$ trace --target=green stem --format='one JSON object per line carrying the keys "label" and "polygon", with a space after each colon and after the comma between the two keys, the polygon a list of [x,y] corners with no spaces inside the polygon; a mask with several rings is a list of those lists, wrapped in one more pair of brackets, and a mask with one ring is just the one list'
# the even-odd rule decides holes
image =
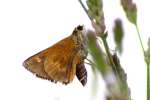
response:
{"label": "green stem", "polygon": [[[114,71],[116,71],[114,73],[116,74],[116,78],[119,79],[118,75],[119,75],[119,72],[117,70],[116,65],[115,65],[113,60],[112,57],[111,53],[110,53],[108,44],[106,40],[106,38],[107,37],[103,36],[101,38],[103,42],[104,46],[106,52],[111,65],[112,66]],[[82,2],[82,0],[79,0],[79,2],[84,10],[91,21],[92,23],[93,19],[88,13],[88,11]],[[94,65],[94,64],[93,63],[93,65]],[[93,68],[94,68],[94,67],[93,66]],[[119,81],[120,81],[121,80],[119,80]],[[119,85],[120,85],[120,84],[119,83]],[[122,85],[122,84],[121,83],[121,85]],[[130,99],[129,98],[129,100],[130,100]]]}
{"label": "green stem", "polygon": [[[150,100],[150,65],[145,59],[145,62],[147,66],[147,100]],[[135,25],[136,27],[137,32],[140,43],[144,56],[145,58],[146,56],[146,55],[142,41],[139,30],[138,25]]]}
{"label": "green stem", "polygon": [[109,60],[112,66],[115,70],[115,72],[118,76],[119,75],[117,71],[116,67],[114,63],[111,55],[109,51],[109,47],[106,40],[106,37],[101,37],[105,48],[105,50],[107,54]]}
{"label": "green stem", "polygon": [[[116,71],[117,74],[117,71],[114,63],[113,62],[111,55],[109,51],[109,49],[106,39],[106,37],[101,37],[105,48],[107,54],[110,62],[112,66],[113,66]],[[84,5],[82,1],[83,0],[79,0],[79,2],[84,10],[91,21],[92,22],[93,21],[92,17],[89,16],[88,11]]]}
{"label": "green stem", "polygon": [[140,34],[139,29],[137,25],[135,25],[137,32],[138,37],[140,42],[140,46],[141,45],[144,56],[145,56],[145,52],[144,48]]}
{"label": "green stem", "polygon": [[147,100],[150,100],[150,64],[148,62],[147,65]]}
{"label": "green stem", "polygon": [[88,11],[84,5],[82,1],[83,0],[78,0],[81,5],[83,9],[84,10],[91,21],[93,20],[91,16],[89,16]]}

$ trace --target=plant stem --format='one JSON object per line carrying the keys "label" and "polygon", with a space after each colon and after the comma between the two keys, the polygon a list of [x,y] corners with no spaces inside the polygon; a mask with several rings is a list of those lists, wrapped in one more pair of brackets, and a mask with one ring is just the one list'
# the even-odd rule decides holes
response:
{"label": "plant stem", "polygon": [[147,100],[150,100],[150,64],[148,62],[147,65]]}
{"label": "plant stem", "polygon": [[145,56],[145,52],[144,48],[140,34],[139,30],[138,25],[135,25],[137,31],[138,39],[139,37],[140,45],[141,45],[144,56]]}
{"label": "plant stem", "polygon": [[83,9],[84,10],[91,21],[93,20],[92,17],[89,16],[88,11],[84,5],[82,1],[83,0],[78,0],[81,5]]}
{"label": "plant stem", "polygon": [[[147,66],[147,100],[150,100],[150,65],[145,59],[145,62]],[[146,57],[146,55],[142,41],[139,30],[137,23],[135,26],[137,31],[138,36],[140,43],[143,53],[144,57]]]}
{"label": "plant stem", "polygon": [[115,72],[118,76],[119,75],[117,71],[116,67],[112,59],[112,57],[109,51],[109,47],[106,40],[106,37],[101,37],[104,45],[105,50],[107,54],[109,60],[112,66],[115,70]]}
{"label": "plant stem", "polygon": [[[108,34],[106,33],[107,34],[103,33],[104,36],[100,36],[100,38],[101,38],[106,52],[111,66],[112,66],[113,72],[113,74],[117,74],[115,75],[117,80],[117,86],[118,85],[121,85],[119,87],[121,90],[124,85],[125,84],[127,84],[122,82],[121,83],[121,79],[119,79],[119,71],[118,71],[116,66],[113,60],[111,53],[110,53],[108,44],[106,38],[108,37],[104,35]],[[89,15],[88,11],[84,5],[82,1],[83,0],[79,0],[79,2],[81,5],[83,9],[84,10],[91,21],[92,22],[93,22],[93,18]],[[128,98],[129,97],[129,99],[125,99],[127,100],[131,100],[130,99],[130,96],[126,97],[124,98]],[[96,65],[95,64],[91,63],[91,61],[87,59],[92,65]],[[111,92],[109,93],[114,92],[116,92],[112,90],[108,90]],[[116,85],[116,84],[111,84],[111,86],[115,87],[113,86]],[[104,74],[109,74],[107,73],[101,73]],[[127,87],[126,89],[128,89]],[[120,93],[119,95],[121,95]]]}
{"label": "plant stem", "polygon": [[[111,55],[109,51],[109,48],[105,37],[101,37],[105,48],[107,54],[111,64],[115,69],[117,74],[117,71],[114,63],[113,62]],[[84,5],[82,1],[83,0],[79,0],[79,2],[84,10],[91,21],[92,23],[93,19],[89,16],[88,11]]]}

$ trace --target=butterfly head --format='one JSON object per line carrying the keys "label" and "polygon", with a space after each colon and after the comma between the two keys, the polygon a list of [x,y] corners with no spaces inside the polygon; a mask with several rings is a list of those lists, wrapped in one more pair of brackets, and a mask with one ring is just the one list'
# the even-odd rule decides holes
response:
{"label": "butterfly head", "polygon": [[86,39],[84,26],[80,25],[78,26],[74,29],[74,30],[72,34],[73,35],[73,39],[77,48],[78,49],[80,53],[84,60],[86,58],[87,54],[87,44]]}

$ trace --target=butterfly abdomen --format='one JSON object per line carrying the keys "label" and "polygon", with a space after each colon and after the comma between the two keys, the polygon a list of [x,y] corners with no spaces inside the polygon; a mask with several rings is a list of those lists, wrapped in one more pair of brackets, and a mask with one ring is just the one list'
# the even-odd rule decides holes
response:
{"label": "butterfly abdomen", "polygon": [[76,69],[76,75],[78,79],[81,83],[84,87],[85,86],[87,82],[87,72],[83,62],[79,64],[77,64]]}

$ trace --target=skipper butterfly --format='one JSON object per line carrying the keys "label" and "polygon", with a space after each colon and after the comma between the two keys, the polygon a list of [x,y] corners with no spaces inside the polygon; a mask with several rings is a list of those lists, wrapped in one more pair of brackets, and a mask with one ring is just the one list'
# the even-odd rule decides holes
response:
{"label": "skipper butterfly", "polygon": [[26,60],[24,61],[23,66],[38,77],[49,80],[56,83],[56,82],[60,82],[64,84],[68,84],[68,83],[72,82],[75,76],[76,75],[78,79],[84,87],[87,81],[87,72],[84,65],[84,60],[86,59],[87,55],[87,47],[85,35],[84,27],[79,25],[73,31],[71,35],[62,40],[50,47],[30,57]]}

